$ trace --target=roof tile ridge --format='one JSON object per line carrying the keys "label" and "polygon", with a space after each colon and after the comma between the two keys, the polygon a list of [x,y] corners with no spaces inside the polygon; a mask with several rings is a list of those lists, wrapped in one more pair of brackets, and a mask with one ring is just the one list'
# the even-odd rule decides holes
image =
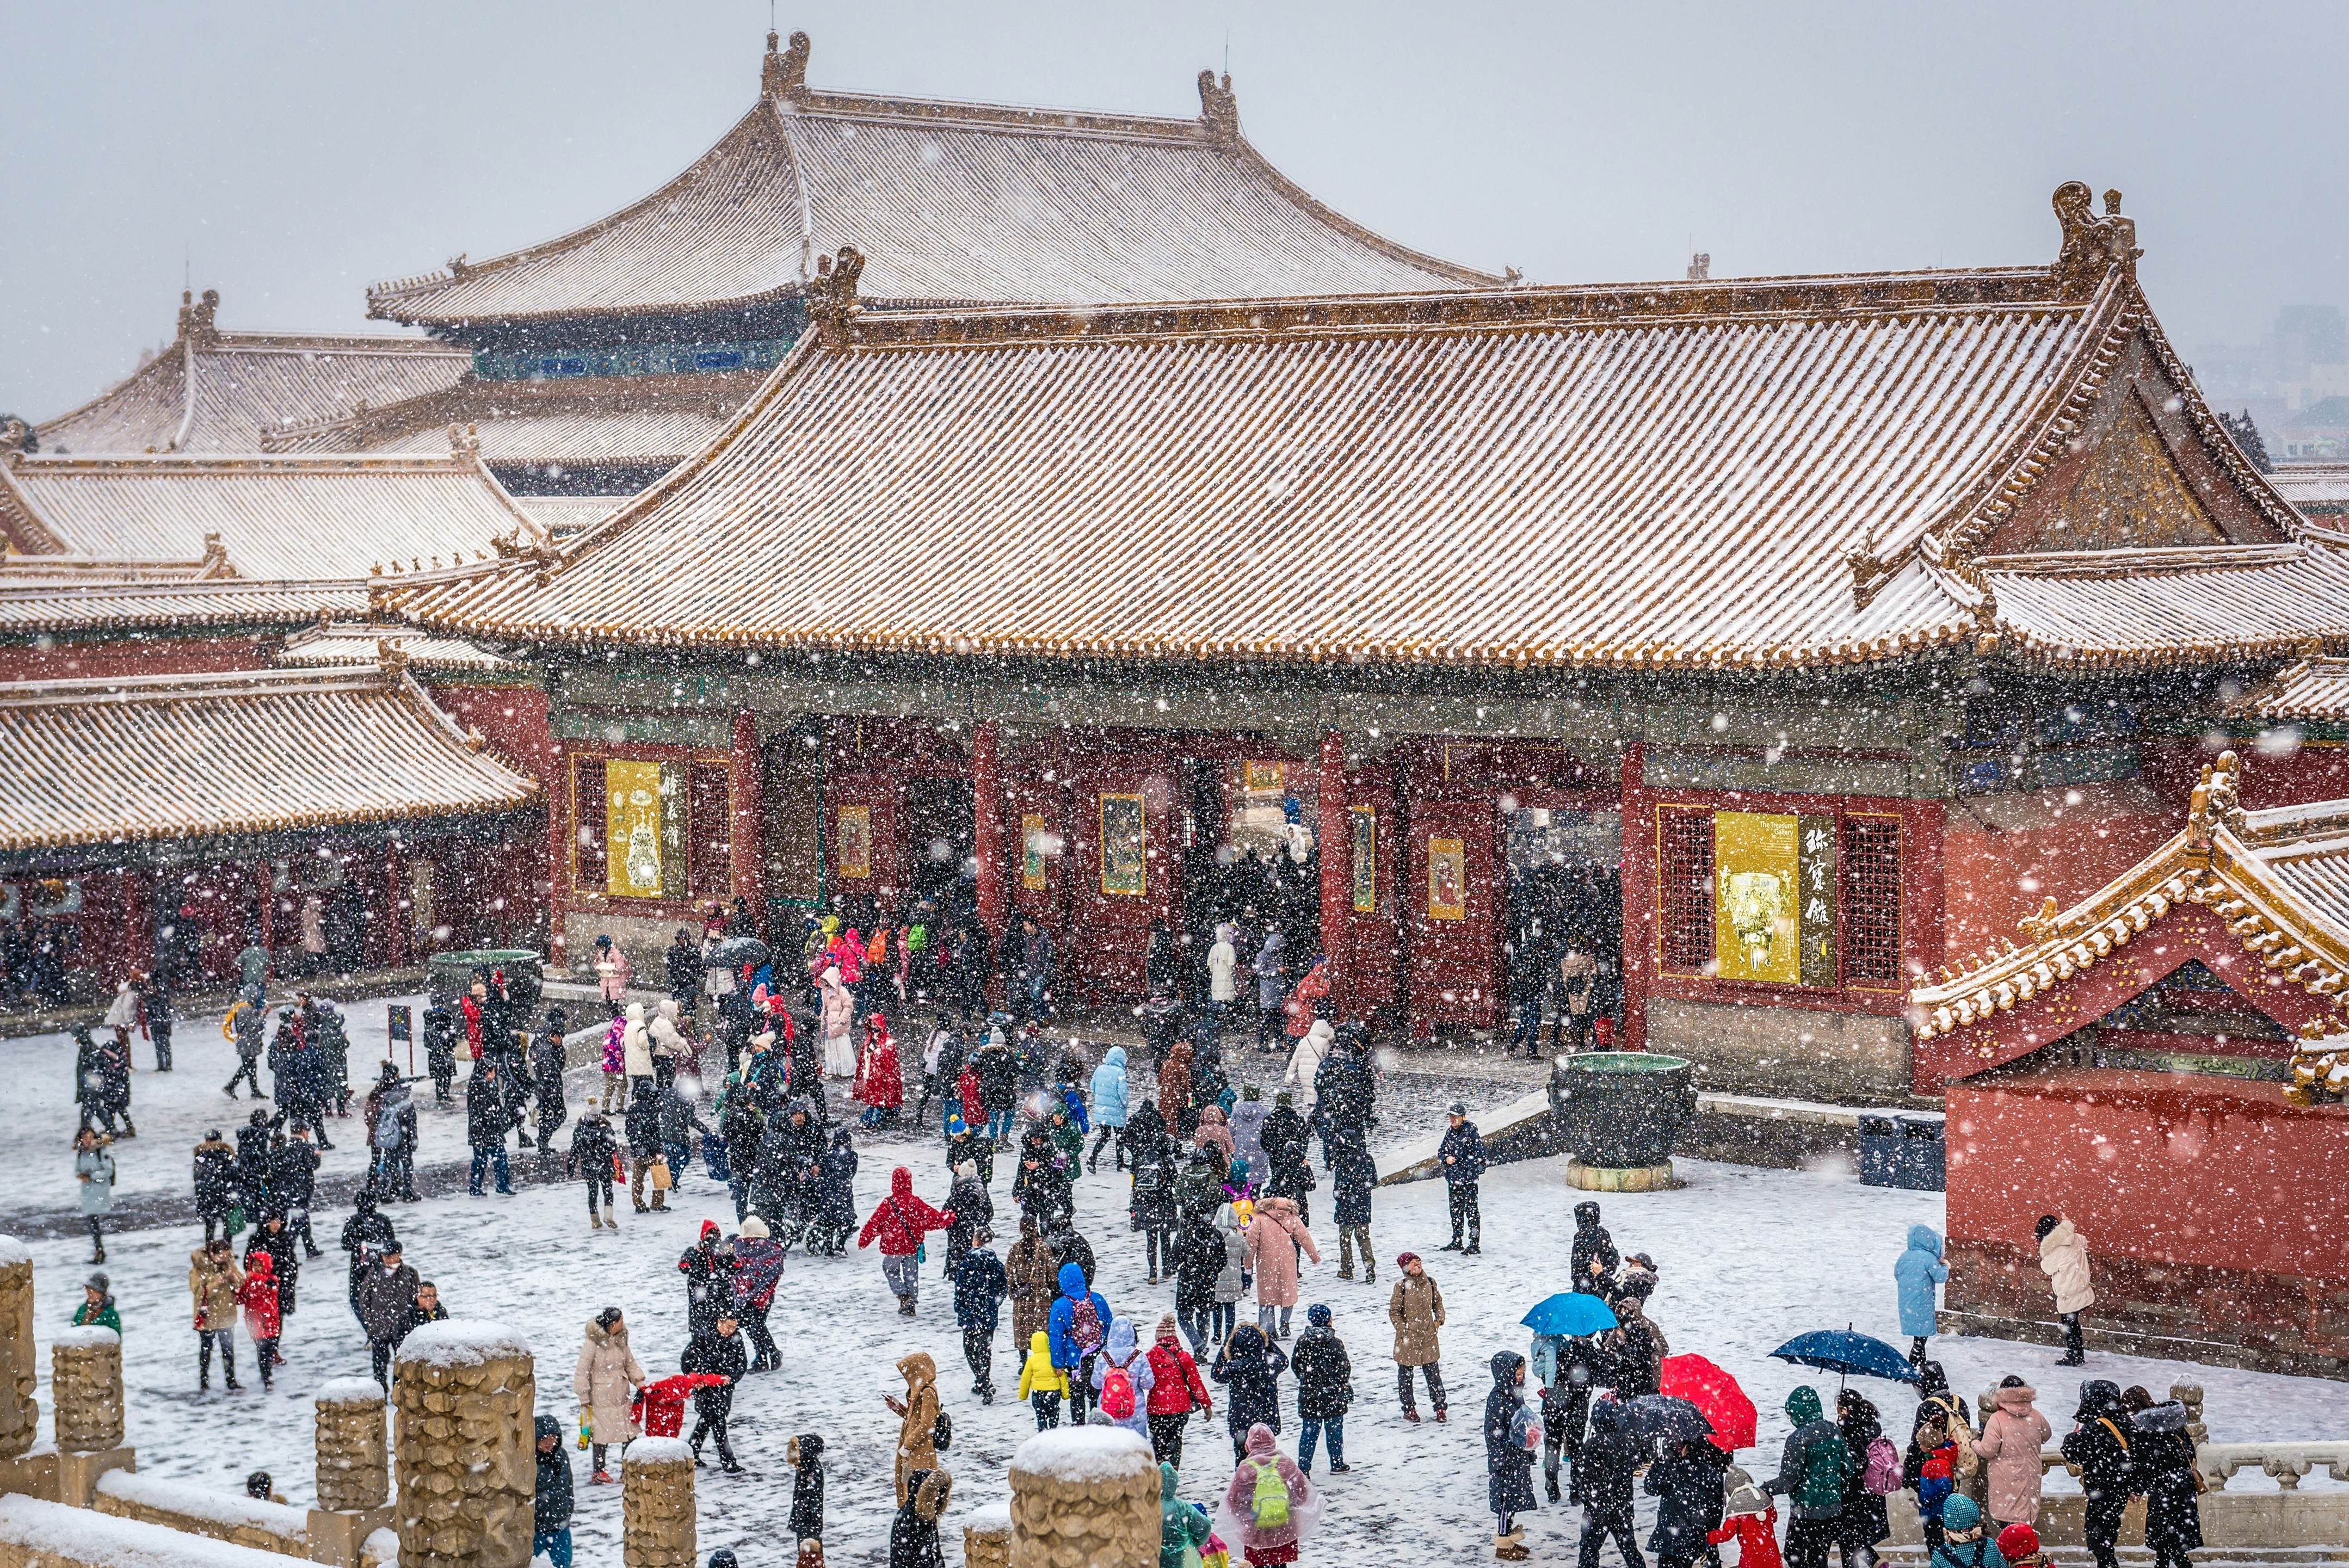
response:
{"label": "roof tile ridge", "polygon": [[[534,245],[502,253],[481,262],[463,262],[460,269],[447,266],[405,279],[368,285],[366,295],[370,317],[409,322],[419,319],[386,312],[382,307],[397,303],[402,295],[422,292],[539,259],[589,241],[623,221],[650,208],[719,157],[739,138],[753,133],[763,111],[771,129],[778,129],[769,98],[760,98],[714,142],[682,169],[648,193],[586,224]],[[565,315],[592,313],[566,310]]]}
{"label": "roof tile ridge", "polygon": [[1079,305],[992,304],[964,309],[867,311],[854,319],[854,346],[863,347],[1206,335],[1221,333],[1313,335],[1357,329],[1381,331],[1652,325],[1678,320],[1764,320],[1939,313],[1977,308],[2035,308],[2070,315],[2081,307],[2054,297],[2045,268],[1923,270],[1758,278],[1535,285]]}
{"label": "roof tile ridge", "polygon": [[1179,142],[1188,145],[1213,144],[1210,133],[1198,118],[1006,104],[973,99],[928,98],[911,95],[859,92],[830,88],[812,88],[779,103],[786,115],[897,120],[925,124],[962,122],[975,128],[1041,133],[1088,134]]}
{"label": "roof tile ridge", "polygon": [[397,356],[471,357],[471,350],[435,338],[388,332],[372,334],[246,329],[222,329],[202,351],[207,354],[290,354],[320,351],[360,355],[385,352]]}
{"label": "roof tile ridge", "polygon": [[2299,539],[2278,542],[2218,542],[2176,546],[2130,546],[2106,550],[2085,550],[1969,558],[1970,565],[1980,572],[2015,575],[2084,579],[2137,573],[2258,566],[2306,558],[2307,549]]}
{"label": "roof tile ridge", "polygon": [[[47,440],[47,431],[90,415],[129,393],[146,378],[170,374],[175,357],[171,350],[178,346],[176,338],[172,344],[83,402],[33,426]],[[185,377],[184,360],[180,362],[184,397]]]}
{"label": "roof tile ridge", "polygon": [[349,666],[267,666],[243,670],[181,672],[140,676],[78,677],[41,681],[0,682],[0,707],[30,707],[93,701],[127,704],[282,695],[286,692],[325,692],[373,686],[380,678],[373,668],[355,671]]}
{"label": "roof tile ridge", "polygon": [[36,502],[19,484],[18,474],[26,459],[20,454],[12,454],[6,461],[0,461],[0,525],[12,521],[40,548],[24,553],[38,555],[67,555],[72,553],[68,542],[46,521]]}

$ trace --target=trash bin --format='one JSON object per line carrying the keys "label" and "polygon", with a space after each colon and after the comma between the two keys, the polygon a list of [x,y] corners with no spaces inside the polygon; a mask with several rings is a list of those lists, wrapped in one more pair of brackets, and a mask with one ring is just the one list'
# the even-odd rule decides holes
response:
{"label": "trash bin", "polygon": [[1868,1114],[1859,1117],[1859,1173],[1863,1184],[1918,1191],[1944,1191],[1946,1179],[1944,1122],[1937,1118]]}

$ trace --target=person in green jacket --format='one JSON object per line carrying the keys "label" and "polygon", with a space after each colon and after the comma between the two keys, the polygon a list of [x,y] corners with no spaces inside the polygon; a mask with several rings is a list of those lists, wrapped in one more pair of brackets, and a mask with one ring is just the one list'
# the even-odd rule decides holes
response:
{"label": "person in green jacket", "polygon": [[1195,1548],[1203,1550],[1210,1533],[1209,1519],[1204,1510],[1179,1498],[1177,1471],[1172,1463],[1162,1462],[1159,1468],[1162,1484],[1162,1532],[1159,1561],[1161,1568],[1183,1568],[1186,1552]]}
{"label": "person in green jacket", "polygon": [[97,1326],[113,1329],[119,1336],[122,1329],[114,1297],[110,1295],[110,1281],[108,1274],[101,1271],[89,1274],[85,1283],[85,1301],[75,1312],[72,1322],[75,1326]]}

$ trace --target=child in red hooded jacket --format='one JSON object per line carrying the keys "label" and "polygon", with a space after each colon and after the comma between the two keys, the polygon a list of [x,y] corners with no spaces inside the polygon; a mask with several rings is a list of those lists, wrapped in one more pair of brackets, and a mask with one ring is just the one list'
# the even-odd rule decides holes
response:
{"label": "child in red hooded jacket", "polygon": [[242,1284],[236,1293],[247,1330],[254,1341],[264,1390],[270,1389],[274,1367],[279,1362],[278,1345],[282,1331],[282,1318],[273,1255],[266,1252],[253,1253]]}

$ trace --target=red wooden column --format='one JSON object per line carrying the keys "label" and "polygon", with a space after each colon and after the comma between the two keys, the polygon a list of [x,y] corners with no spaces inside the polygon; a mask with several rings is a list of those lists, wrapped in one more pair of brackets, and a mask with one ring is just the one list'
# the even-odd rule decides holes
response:
{"label": "red wooden column", "polygon": [[124,975],[128,975],[150,969],[154,958],[152,877],[140,871],[127,869],[120,873],[124,940]]}
{"label": "red wooden column", "polygon": [[730,764],[731,810],[731,878],[735,895],[749,903],[756,929],[762,934],[767,930],[769,910],[765,887],[762,835],[761,774],[756,719],[746,708],[735,714]]}
{"label": "red wooden column", "polygon": [[554,765],[548,780],[547,810],[549,842],[547,904],[549,915],[549,966],[558,974],[567,970],[567,946],[565,937],[565,892],[570,884],[575,850],[575,830],[572,818],[573,772],[566,744],[559,739],[553,742]]}
{"label": "red wooden column", "polygon": [[1325,729],[1320,747],[1318,807],[1319,865],[1319,933],[1333,1017],[1344,1017],[1345,984],[1344,961],[1351,904],[1351,825],[1345,795],[1345,744],[1339,730]]}
{"label": "red wooden column", "polygon": [[258,866],[260,931],[260,945],[271,955],[272,965],[264,967],[264,981],[274,965],[275,894],[274,889],[274,877],[272,864],[264,859]]}
{"label": "red wooden column", "polygon": [[976,913],[990,939],[999,937],[1005,923],[1004,825],[1004,790],[1000,774],[999,733],[993,720],[979,720],[974,728],[972,748],[973,820],[976,866]]}
{"label": "red wooden column", "polygon": [[409,962],[409,936],[413,912],[405,856],[398,841],[390,841],[385,845],[386,913],[381,954],[387,967],[400,967]]}
{"label": "red wooden column", "polygon": [[1622,892],[1621,947],[1623,1020],[1619,1049],[1645,1050],[1648,1042],[1646,1010],[1652,985],[1658,946],[1658,923],[1653,809],[1643,787],[1643,743],[1634,741],[1625,745],[1621,766],[1621,838],[1620,878]]}

